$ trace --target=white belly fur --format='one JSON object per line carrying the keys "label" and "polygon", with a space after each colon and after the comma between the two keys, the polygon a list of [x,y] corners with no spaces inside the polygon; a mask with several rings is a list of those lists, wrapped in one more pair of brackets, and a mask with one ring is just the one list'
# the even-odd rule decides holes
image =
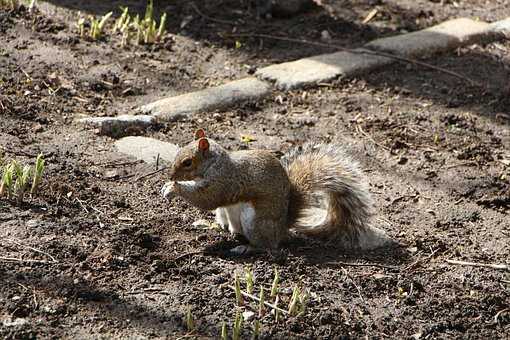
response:
{"label": "white belly fur", "polygon": [[252,231],[255,215],[255,209],[251,203],[242,202],[237,204],[225,207],[222,208],[225,209],[228,218],[229,228],[230,232],[235,233],[241,233],[248,238]]}

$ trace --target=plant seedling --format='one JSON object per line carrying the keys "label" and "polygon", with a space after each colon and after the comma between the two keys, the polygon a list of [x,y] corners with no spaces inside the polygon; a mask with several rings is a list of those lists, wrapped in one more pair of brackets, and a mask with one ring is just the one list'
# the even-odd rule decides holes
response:
{"label": "plant seedling", "polygon": [[288,311],[291,316],[293,316],[297,315],[299,305],[300,301],[300,291],[297,285],[296,285],[293,290],[293,293],[291,299],[289,303]]}
{"label": "plant seedling", "polygon": [[260,334],[260,324],[259,320],[255,320],[254,322],[253,329],[253,334],[252,339],[258,339],[258,338]]}
{"label": "plant seedling", "polygon": [[85,20],[84,18],[80,18],[77,23],[76,26],[77,27],[81,38],[84,38],[85,36]]}
{"label": "plant seedling", "polygon": [[44,169],[44,164],[45,162],[42,154],[39,154],[36,159],[34,169],[34,173],[32,185],[30,193],[33,194],[36,192],[40,184],[42,177]]}
{"label": "plant seedling", "polygon": [[237,311],[234,323],[232,338],[234,340],[239,340],[241,335],[243,320],[244,322],[243,317],[241,312]]}
{"label": "plant seedling", "polygon": [[245,268],[245,269],[246,289],[249,294],[253,294],[254,278],[252,269],[248,268]]}
{"label": "plant seedling", "polygon": [[4,168],[0,185],[0,196],[3,196],[4,193],[6,193],[8,198],[10,198],[12,190],[12,183],[14,171],[12,163],[4,165]]}
{"label": "plant seedling", "polygon": [[278,293],[279,281],[279,274],[275,266],[275,274],[271,289],[271,298],[275,298],[276,297]]}
{"label": "plant seedling", "polygon": [[225,322],[222,323],[221,332],[221,339],[224,340],[228,340],[227,326]]}
{"label": "plant seedling", "polygon": [[27,165],[23,167],[23,168],[20,172],[15,175],[17,175],[16,180],[14,187],[14,192],[17,197],[18,202],[22,201],[32,172],[32,170],[30,166]]}
{"label": "plant seedling", "polygon": [[236,299],[238,306],[242,306],[244,303],[243,296],[241,292],[240,283],[239,277],[238,276],[236,271],[235,276],[235,283],[234,283]]}
{"label": "plant seedling", "polygon": [[191,312],[191,308],[188,306],[185,318],[186,320],[186,324],[188,332],[190,332],[194,331],[195,327],[195,323]]}
{"label": "plant seedling", "polygon": [[264,293],[264,288],[261,284],[260,289],[259,298],[259,302],[258,311],[259,317],[262,317],[265,313],[264,303],[265,298]]}
{"label": "plant seedling", "polygon": [[91,25],[90,37],[94,40],[100,39],[104,26],[109,18],[113,15],[113,12],[108,12],[108,13],[104,15],[101,19],[102,20],[97,20],[96,18],[92,16],[90,17]]}

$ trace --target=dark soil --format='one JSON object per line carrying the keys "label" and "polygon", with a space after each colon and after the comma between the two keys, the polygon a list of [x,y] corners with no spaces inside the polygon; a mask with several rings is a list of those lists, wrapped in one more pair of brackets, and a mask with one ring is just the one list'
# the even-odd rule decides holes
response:
{"label": "dark soil", "polygon": [[[222,232],[192,226],[197,219],[212,219],[212,214],[198,211],[178,200],[168,203],[158,195],[166,173],[138,179],[140,175],[153,171],[155,166],[132,161],[114,150],[113,139],[73,124],[81,116],[109,116],[131,112],[134,107],[160,97],[216,85],[251,74],[259,66],[335,50],[247,36],[259,33],[318,41],[326,29],[337,46],[355,47],[375,38],[423,28],[451,18],[465,16],[493,22],[510,16],[510,5],[505,1],[412,1],[400,0],[347,2],[342,15],[318,7],[289,18],[257,19],[249,1],[223,0],[197,4],[200,14],[186,1],[172,1],[167,7],[169,37],[156,47],[133,46],[120,48],[120,37],[109,35],[97,42],[80,40],[75,27],[79,11],[101,15],[128,2],[133,11],[141,1],[55,1],[41,4],[42,12],[0,10],[0,144],[7,158],[32,163],[38,153],[44,153],[48,168],[39,194],[19,205],[0,198],[0,338],[176,338],[180,337],[219,338],[222,321],[227,323],[230,333],[236,310],[235,294],[226,286],[233,284],[234,273],[252,267],[257,285],[270,289],[276,267],[281,277],[280,307],[287,308],[293,286],[299,285],[311,293],[305,313],[296,317],[281,315],[278,323],[270,312],[261,318],[261,338],[458,338],[505,339],[510,333],[510,275],[497,269],[451,265],[445,260],[452,259],[482,263],[510,264],[510,41],[458,49],[455,53],[428,59],[429,63],[452,70],[485,84],[481,89],[446,74],[401,63],[356,79],[340,80],[317,88],[273,95],[269,100],[246,104],[228,111],[203,114],[136,133],[180,144],[188,142],[196,128],[203,127],[229,149],[247,148],[239,136],[249,135],[257,139],[248,146],[282,152],[307,140],[336,141],[350,146],[364,167],[377,208],[376,222],[400,243],[399,247],[360,254],[344,254],[330,246],[302,240],[290,243],[279,258],[263,255],[245,258],[229,258],[227,250],[239,242]],[[189,308],[195,321],[195,330],[190,333],[183,318]],[[253,319],[244,322],[243,339],[252,335]],[[361,22],[375,6],[379,13],[365,25]],[[255,302],[247,302],[241,311],[257,309]]]}

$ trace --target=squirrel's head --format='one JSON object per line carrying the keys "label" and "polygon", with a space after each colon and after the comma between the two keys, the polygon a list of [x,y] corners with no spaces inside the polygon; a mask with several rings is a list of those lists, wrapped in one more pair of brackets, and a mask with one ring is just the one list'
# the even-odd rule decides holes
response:
{"label": "squirrel's head", "polygon": [[171,172],[170,180],[175,181],[183,181],[194,180],[197,178],[202,176],[209,162],[207,161],[211,158],[210,141],[206,138],[204,129],[198,129],[195,134],[195,140],[187,145],[180,149],[176,156]]}

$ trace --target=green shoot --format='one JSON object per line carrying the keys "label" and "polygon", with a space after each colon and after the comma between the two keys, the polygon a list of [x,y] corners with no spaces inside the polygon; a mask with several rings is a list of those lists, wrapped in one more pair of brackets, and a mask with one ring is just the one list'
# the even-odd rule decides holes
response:
{"label": "green shoot", "polygon": [[296,285],[293,290],[293,291],[291,299],[289,303],[288,311],[291,316],[293,316],[297,315],[299,303],[300,301],[300,291],[297,285]]}
{"label": "green shoot", "polygon": [[265,298],[264,293],[264,288],[261,284],[260,288],[259,299],[259,304],[258,311],[259,317],[262,317],[265,313],[264,303]]}
{"label": "green shoot", "polygon": [[42,176],[44,169],[44,164],[45,162],[42,154],[39,154],[36,159],[35,165],[34,169],[35,168],[32,185],[30,193],[33,194],[36,192],[40,184],[42,177]]}
{"label": "green shoot", "polygon": [[84,38],[85,34],[85,28],[84,23],[85,25],[85,20],[84,18],[80,18],[77,23],[76,26],[77,27],[81,38]]}
{"label": "green shoot", "polygon": [[20,203],[23,199],[32,171],[31,167],[27,165],[25,165],[21,171],[21,175],[17,174],[16,182],[15,183],[14,188],[14,192],[17,197]]}
{"label": "green shoot", "polygon": [[185,317],[186,324],[188,332],[190,332],[194,331],[195,327],[195,323],[191,312],[191,309],[188,305],[187,311]]}
{"label": "green shoot", "polygon": [[224,340],[228,340],[227,326],[225,322],[222,323],[221,332],[221,339]]}
{"label": "green shoot", "polygon": [[259,320],[255,320],[254,322],[253,329],[253,334],[252,339],[258,339],[258,338],[260,334],[260,324]]}
{"label": "green shoot", "polygon": [[238,276],[236,271],[235,276],[235,282],[234,284],[235,288],[235,292],[237,304],[238,306],[242,306],[244,303],[243,296],[241,292],[240,283],[239,277]]}
{"label": "green shoot", "polygon": [[249,294],[253,294],[254,278],[252,269],[248,268],[245,268],[246,289],[246,290]]}
{"label": "green shoot", "polygon": [[271,298],[275,298],[276,297],[278,293],[279,281],[279,274],[275,266],[275,274],[271,289]]}
{"label": "green shoot", "polygon": [[36,5],[36,0],[31,0],[28,8],[30,13],[33,11]]}
{"label": "green shoot", "polygon": [[275,307],[273,311],[274,311],[275,318],[275,322],[278,323],[280,318],[280,313],[278,309],[279,296],[277,295],[274,302],[274,307]]}
{"label": "green shoot", "polygon": [[90,16],[91,25],[90,36],[94,41],[100,38],[104,27],[104,26],[109,18],[113,15],[113,12],[109,12],[103,16],[100,21],[95,18],[96,17]]}
{"label": "green shoot", "polygon": [[160,23],[157,34],[157,39],[159,42],[166,32],[167,31],[165,29],[166,25],[167,14],[165,13],[161,16]]}
{"label": "green shoot", "polygon": [[145,15],[144,20],[147,21],[151,21],[153,17],[153,0],[148,0],[147,3]]}
{"label": "green shoot", "polygon": [[0,185],[0,198],[4,193],[8,193],[7,194],[8,199],[11,195],[12,189],[12,185],[13,175],[14,171],[12,163],[10,164],[6,164],[4,167],[2,178]]}
{"label": "green shoot", "polygon": [[243,322],[243,317],[241,312],[237,311],[234,323],[232,338],[233,340],[237,340],[241,339],[241,334]]}
{"label": "green shoot", "polygon": [[117,31],[121,31],[124,26],[126,26],[126,23],[129,23],[130,19],[130,17],[128,11],[129,11],[128,7],[124,7],[123,9],[121,6],[122,12],[121,16],[117,19],[113,28],[113,33],[116,33]]}
{"label": "green shoot", "polygon": [[306,310],[306,305],[308,301],[309,295],[307,292],[303,292],[300,298],[300,307],[299,314],[304,314]]}

